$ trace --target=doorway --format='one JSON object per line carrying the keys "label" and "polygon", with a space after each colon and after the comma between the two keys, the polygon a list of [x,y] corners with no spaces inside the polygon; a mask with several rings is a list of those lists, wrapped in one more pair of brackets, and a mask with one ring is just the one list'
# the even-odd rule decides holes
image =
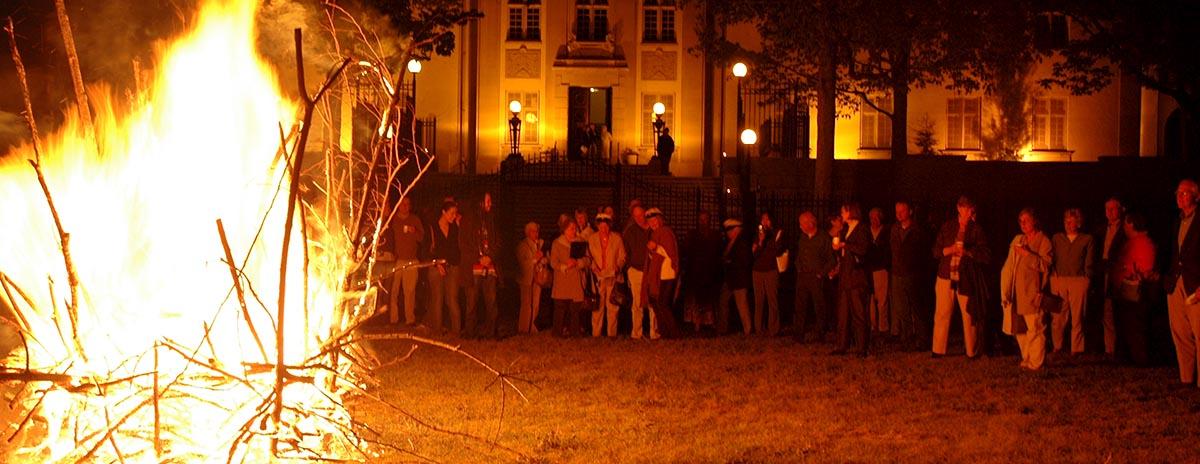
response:
{"label": "doorway", "polygon": [[612,87],[569,87],[568,125],[568,158],[573,160],[587,157],[607,159],[609,153],[602,153],[610,144],[605,142],[605,138],[611,140],[611,136],[605,137],[601,134],[612,133]]}

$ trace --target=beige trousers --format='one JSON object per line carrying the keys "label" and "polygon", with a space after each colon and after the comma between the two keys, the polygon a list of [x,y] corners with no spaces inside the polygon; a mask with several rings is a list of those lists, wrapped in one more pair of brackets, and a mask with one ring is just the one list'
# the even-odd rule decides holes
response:
{"label": "beige trousers", "polygon": [[1188,304],[1183,282],[1181,277],[1176,284],[1175,289],[1168,297],[1169,323],[1177,355],[1181,382],[1193,384],[1197,382],[1197,364],[1200,359],[1200,304]]}
{"label": "beige trousers", "polygon": [[1038,312],[1039,313],[1020,315],[1024,320],[1027,328],[1026,332],[1015,336],[1021,351],[1022,359],[1020,366],[1033,370],[1038,370],[1043,366],[1046,352],[1044,317],[1044,313]]}
{"label": "beige trousers", "polygon": [[521,306],[519,311],[518,328],[518,333],[535,333],[538,331],[536,327],[536,322],[539,312],[540,303],[542,292],[542,287],[532,284],[521,283],[520,286],[520,302]]}
{"label": "beige trousers", "polygon": [[960,310],[963,324],[964,342],[967,356],[975,356],[977,352],[977,331],[972,318],[967,309],[969,297],[964,295],[960,295],[957,291],[951,288],[951,280],[938,278],[935,287],[936,300],[932,351],[937,354],[946,354],[950,326],[956,301]]}
{"label": "beige trousers", "polygon": [[870,319],[870,326],[873,331],[880,332],[888,332],[891,318],[890,313],[889,297],[888,293],[889,289],[889,274],[888,270],[878,270],[871,273],[873,288],[869,307]]}
{"label": "beige trousers", "polygon": [[390,289],[389,322],[396,325],[399,321],[399,299],[400,291],[403,290],[405,324],[416,324],[415,308],[416,304],[416,287],[418,279],[418,269],[412,266],[419,263],[413,259],[395,262],[395,271],[392,277],[392,284]]}
{"label": "beige trousers", "polygon": [[1085,350],[1084,329],[1084,322],[1086,315],[1087,296],[1089,281],[1088,277],[1073,277],[1051,276],[1050,282],[1051,292],[1063,298],[1064,304],[1061,311],[1052,315],[1051,330],[1052,340],[1055,352],[1062,352],[1065,347],[1065,332],[1069,320],[1071,339],[1071,352],[1077,355]]}
{"label": "beige trousers", "polygon": [[592,333],[593,337],[599,337],[604,331],[604,326],[606,319],[608,324],[607,331],[607,337],[617,337],[617,328],[619,307],[610,303],[610,297],[616,282],[616,277],[608,277],[599,280],[599,301],[596,308],[592,309]]}
{"label": "beige trousers", "polygon": [[640,339],[643,334],[643,321],[644,313],[648,313],[650,326],[650,334],[652,338],[656,338],[658,334],[657,320],[653,310],[647,307],[642,307],[642,288],[643,272],[633,268],[629,268],[627,274],[633,299],[632,306],[632,325],[631,338],[636,339]]}

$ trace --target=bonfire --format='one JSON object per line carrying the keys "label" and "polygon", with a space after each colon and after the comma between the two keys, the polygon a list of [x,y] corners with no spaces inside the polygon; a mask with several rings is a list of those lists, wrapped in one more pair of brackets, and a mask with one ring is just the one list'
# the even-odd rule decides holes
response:
{"label": "bonfire", "polygon": [[[0,158],[0,198],[8,219],[0,231],[0,322],[19,335],[22,345],[6,357],[0,376],[10,408],[0,462],[264,462],[281,459],[367,459],[380,451],[368,429],[352,419],[343,404],[347,395],[366,393],[373,356],[361,346],[358,327],[375,313],[375,242],[388,218],[387,191],[407,192],[433,160],[418,147],[400,148],[396,97],[380,118],[371,152],[356,158],[333,151],[305,160],[306,140],[317,105],[351,59],[335,64],[320,87],[305,86],[301,30],[295,30],[300,102],[285,97],[274,70],[255,54],[254,0],[210,0],[203,6],[193,29],[159,50],[153,78],[132,100],[98,87],[89,89],[90,112],[76,107],[55,133],[39,138],[26,95],[31,142]],[[345,187],[356,182],[354,172],[375,172],[381,158],[392,159],[382,191]],[[418,173],[401,183],[396,176],[406,164]],[[380,80],[389,97],[395,84]],[[12,54],[20,69],[20,56],[14,41]],[[365,159],[366,169],[348,167]]]}

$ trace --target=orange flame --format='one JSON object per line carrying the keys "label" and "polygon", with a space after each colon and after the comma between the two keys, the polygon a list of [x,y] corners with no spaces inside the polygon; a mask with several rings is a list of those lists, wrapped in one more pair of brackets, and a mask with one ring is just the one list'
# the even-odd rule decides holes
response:
{"label": "orange flame", "polygon": [[[88,362],[75,354],[65,313],[69,292],[57,232],[45,198],[27,161],[36,157],[28,145],[0,158],[0,197],[8,225],[0,229],[0,268],[33,302],[17,304],[32,336],[28,354],[34,370],[64,373],[80,378],[117,379],[151,372],[155,342],[169,340],[240,375],[243,363],[274,363],[273,317],[277,296],[288,186],[286,161],[280,155],[281,133],[291,130],[298,106],[281,95],[275,73],[255,54],[254,0],[211,0],[202,8],[196,27],[162,51],[152,86],[129,108],[123,108],[107,89],[91,88],[101,156],[74,111],[60,131],[42,142],[41,164],[64,227],[80,282],[78,334]],[[346,270],[347,250],[315,221],[309,221],[307,242],[294,230],[287,273],[286,364],[301,364],[336,326],[332,314]],[[215,389],[198,402],[194,384],[161,396],[165,427],[172,435],[170,455],[189,461],[225,461],[237,431],[261,403],[261,390],[238,384]],[[128,412],[124,429],[148,431],[153,420],[149,407],[132,408],[146,398],[152,375],[129,382],[122,394],[110,390],[92,404],[80,404],[65,390],[51,389],[42,401],[40,416],[50,422],[37,444],[11,452],[9,459],[46,461],[75,460],[83,452],[71,438],[109,429]],[[252,320],[271,359],[263,359],[238,305],[214,222],[222,219],[238,266],[244,274]],[[204,373],[177,355],[161,350],[157,377],[164,386],[183,375]],[[120,450],[123,457],[156,460],[143,432],[140,441]],[[323,398],[331,392],[312,391],[312,386],[292,385],[284,398]],[[305,286],[302,256],[307,245],[313,256]],[[116,457],[115,444],[99,455]]]}

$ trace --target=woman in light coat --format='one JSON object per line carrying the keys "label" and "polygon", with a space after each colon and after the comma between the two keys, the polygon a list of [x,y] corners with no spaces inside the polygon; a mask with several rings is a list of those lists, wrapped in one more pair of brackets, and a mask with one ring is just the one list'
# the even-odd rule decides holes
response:
{"label": "woman in light coat", "polygon": [[617,336],[617,330],[619,306],[610,303],[610,297],[618,276],[625,263],[626,257],[625,248],[620,234],[611,231],[612,215],[602,212],[596,216],[597,231],[588,238],[590,255],[592,263],[592,272],[598,282],[599,303],[592,310],[592,337],[599,337],[607,320],[607,336],[612,338]]}
{"label": "woman in light coat", "polygon": [[1021,369],[1037,370],[1043,367],[1045,356],[1044,314],[1038,306],[1041,291],[1047,286],[1052,258],[1053,243],[1040,230],[1035,214],[1031,208],[1021,210],[1018,217],[1021,231],[1011,242],[1007,259],[1002,270],[1001,281],[1002,306],[1004,311],[1004,331],[1017,339],[1022,355]]}
{"label": "woman in light coat", "polygon": [[536,280],[537,271],[539,266],[544,266],[545,255],[543,251],[543,241],[539,237],[540,226],[535,222],[530,222],[524,227],[525,238],[517,246],[516,253],[520,271],[517,282],[520,289],[520,304],[518,326],[518,333],[537,333],[536,323],[539,311],[541,297],[543,289]]}
{"label": "woman in light coat", "polygon": [[581,241],[578,235],[578,226],[572,220],[560,224],[564,232],[553,243],[551,249],[550,262],[554,272],[551,295],[554,303],[554,335],[569,337],[578,335],[580,331],[580,314],[584,308],[583,271],[589,264],[587,258],[571,258],[572,243]]}

